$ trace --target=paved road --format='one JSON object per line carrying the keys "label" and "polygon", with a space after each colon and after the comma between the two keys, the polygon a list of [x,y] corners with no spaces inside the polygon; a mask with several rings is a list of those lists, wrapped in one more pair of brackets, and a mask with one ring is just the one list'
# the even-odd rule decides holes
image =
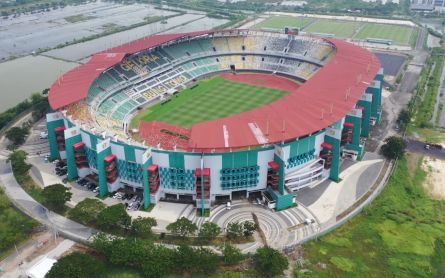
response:
{"label": "paved road", "polygon": [[407,150],[411,152],[419,153],[430,156],[430,157],[434,157],[438,159],[445,160],[445,150],[443,149],[436,148],[432,146],[431,146],[429,150],[425,149],[425,142],[414,140],[409,139],[408,141],[407,139]]}
{"label": "paved road", "polygon": [[6,163],[4,159],[0,159],[0,180],[1,184],[4,188],[6,193],[13,203],[24,212],[41,223],[71,239],[82,242],[86,241],[97,232],[95,229],[89,228],[55,213],[50,211],[36,201],[29,195],[22,188],[17,182],[14,177],[9,163]]}

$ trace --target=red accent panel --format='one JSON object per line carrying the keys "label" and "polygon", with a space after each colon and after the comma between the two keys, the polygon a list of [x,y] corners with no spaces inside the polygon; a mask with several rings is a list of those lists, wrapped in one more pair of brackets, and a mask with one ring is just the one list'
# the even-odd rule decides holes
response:
{"label": "red accent panel", "polygon": [[354,123],[349,122],[345,122],[344,125],[344,127],[350,128],[354,128]]}
{"label": "red accent panel", "polygon": [[67,128],[64,126],[60,126],[56,128],[53,130],[56,132],[62,132]]}
{"label": "red accent panel", "polygon": [[280,168],[279,162],[278,164],[276,161],[270,161],[268,164],[272,169],[277,170]]}
{"label": "red accent panel", "polygon": [[204,171],[203,176],[208,177],[210,176],[210,168],[204,168]]}
{"label": "red accent panel", "polygon": [[158,165],[156,164],[152,164],[152,165],[147,168],[147,169],[150,173],[154,173],[158,168]]}
{"label": "red accent panel", "polygon": [[[209,177],[210,175],[210,168],[204,168],[203,171],[203,176],[205,177]],[[196,177],[200,177],[201,175],[201,168],[196,168],[195,175]]]}
{"label": "red accent panel", "polygon": [[76,150],[81,148],[85,146],[85,143],[84,142],[81,142],[77,143],[73,145],[74,149],[76,149]]}
{"label": "red accent panel", "polygon": [[104,161],[107,163],[110,163],[116,159],[116,155],[112,154],[113,155],[110,155],[106,157],[105,157]]}
{"label": "red accent panel", "polygon": [[333,149],[333,145],[329,143],[325,142],[321,144],[321,147],[328,150],[332,150]]}

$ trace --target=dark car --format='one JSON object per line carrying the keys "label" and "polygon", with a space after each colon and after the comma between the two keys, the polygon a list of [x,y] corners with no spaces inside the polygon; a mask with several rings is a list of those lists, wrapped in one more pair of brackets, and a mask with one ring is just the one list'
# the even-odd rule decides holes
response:
{"label": "dark car", "polygon": [[88,182],[88,181],[84,179],[80,179],[77,183],[82,186],[86,185]]}
{"label": "dark car", "polygon": [[57,172],[56,175],[58,176],[62,176],[66,174],[66,172]]}

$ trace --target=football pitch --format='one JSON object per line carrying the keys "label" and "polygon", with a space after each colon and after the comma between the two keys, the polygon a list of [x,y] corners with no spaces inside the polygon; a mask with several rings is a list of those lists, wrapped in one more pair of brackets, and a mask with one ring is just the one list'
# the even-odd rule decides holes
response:
{"label": "football pitch", "polygon": [[286,27],[302,28],[314,20],[315,19],[306,18],[302,17],[284,16],[273,16],[268,18],[256,25],[257,28],[276,28],[278,29]]}
{"label": "football pitch", "polygon": [[374,38],[387,39],[392,40],[396,43],[405,44],[410,44],[413,34],[413,28],[407,26],[395,25],[375,24],[371,23],[367,23],[367,24],[363,26],[356,36],[353,38],[359,39]]}
{"label": "football pitch", "polygon": [[340,21],[326,20],[322,19],[315,22],[309,26],[303,31],[313,33],[324,33],[333,34],[337,37],[342,38],[347,38],[352,37],[355,31],[359,28],[360,25],[361,24],[353,21]]}
{"label": "football pitch", "polygon": [[315,33],[322,33],[333,34],[339,38],[349,38],[363,40],[370,38],[386,39],[391,40],[396,44],[409,45],[414,45],[417,37],[417,29],[409,26],[366,22],[361,22],[332,19],[327,19],[292,16],[273,16],[266,19],[255,26],[257,28],[272,28],[281,29],[285,27],[294,27],[301,28],[302,32]]}
{"label": "football pitch", "polygon": [[167,101],[155,105],[135,117],[131,126],[138,126],[140,121],[159,121],[187,128],[190,128],[194,123],[213,120],[247,111],[264,105],[274,101],[288,94],[288,92],[264,87],[254,86],[243,83],[230,81],[218,76],[210,79],[200,81],[197,85],[191,87],[173,96]]}

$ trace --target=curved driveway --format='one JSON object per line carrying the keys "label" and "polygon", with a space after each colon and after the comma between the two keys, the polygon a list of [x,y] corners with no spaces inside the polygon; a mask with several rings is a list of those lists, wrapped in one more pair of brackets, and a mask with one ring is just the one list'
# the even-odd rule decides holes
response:
{"label": "curved driveway", "polygon": [[11,165],[4,159],[0,159],[0,183],[5,190],[6,193],[16,207],[31,217],[68,238],[82,242],[87,242],[89,238],[98,231],[80,224],[60,215],[50,211],[35,200],[26,192],[22,188],[17,182],[13,175]]}

